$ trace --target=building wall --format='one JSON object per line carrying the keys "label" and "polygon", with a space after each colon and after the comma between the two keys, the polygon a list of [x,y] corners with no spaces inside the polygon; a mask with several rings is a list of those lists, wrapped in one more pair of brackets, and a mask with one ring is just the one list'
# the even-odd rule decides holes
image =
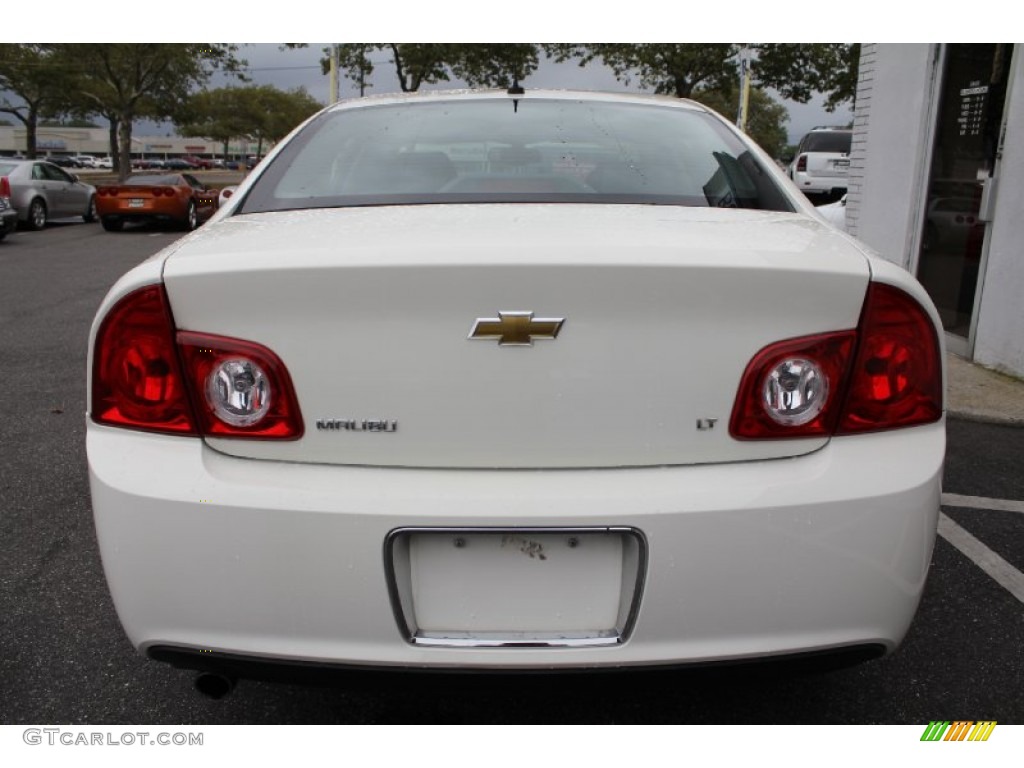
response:
{"label": "building wall", "polygon": [[1006,103],[1006,129],[1003,139],[1003,153],[998,170],[998,188],[990,236],[975,339],[974,358],[977,362],[1024,378],[1024,246],[1024,113],[1024,52],[1019,44],[1014,51],[1012,77]]}
{"label": "building wall", "polygon": [[[923,218],[932,142],[940,92],[942,46],[935,44],[863,44],[855,117],[846,223],[850,232],[891,261],[915,272]],[[984,258],[981,293],[971,357],[977,362],[1024,379],[1024,227],[1024,46],[1017,45],[1014,52],[1013,73],[1005,107],[1007,119],[995,206]]]}
{"label": "building wall", "polygon": [[[108,128],[92,129],[84,128],[40,127],[37,132],[37,153],[41,158],[50,155],[70,155],[85,154],[104,156],[110,153]],[[132,136],[132,156],[160,157],[190,154],[220,156],[223,151],[222,143],[194,137]],[[7,154],[24,153],[26,149],[26,131],[22,125],[10,126],[0,126],[0,153]],[[232,141],[229,146],[230,154],[254,154],[257,150],[257,142]],[[265,143],[263,149],[265,153],[269,146]]]}
{"label": "building wall", "polygon": [[937,83],[937,46],[930,44],[863,44],[855,114],[847,213],[848,230],[890,261],[912,270],[926,174],[930,123]]}
{"label": "building wall", "polygon": [[860,228],[860,211],[862,202],[866,155],[867,128],[870,120],[877,53],[877,44],[862,43],[859,65],[859,72],[856,96],[849,169],[846,214],[845,221],[848,233],[858,235]]}

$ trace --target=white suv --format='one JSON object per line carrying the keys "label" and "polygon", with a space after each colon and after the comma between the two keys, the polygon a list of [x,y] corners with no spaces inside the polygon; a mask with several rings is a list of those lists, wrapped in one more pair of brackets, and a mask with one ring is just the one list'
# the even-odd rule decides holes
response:
{"label": "white suv", "polygon": [[850,162],[849,157],[852,139],[852,130],[836,128],[816,128],[804,136],[788,169],[788,175],[806,195],[830,195],[837,196],[846,192],[849,167]]}

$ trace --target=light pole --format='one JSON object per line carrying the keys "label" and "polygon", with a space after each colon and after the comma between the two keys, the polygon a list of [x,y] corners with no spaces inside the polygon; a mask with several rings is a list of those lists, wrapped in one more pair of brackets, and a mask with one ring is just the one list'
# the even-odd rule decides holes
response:
{"label": "light pole", "polygon": [[750,89],[751,85],[751,61],[747,48],[740,53],[740,95],[738,112],[736,124],[741,131],[746,132],[746,127],[748,119]]}
{"label": "light pole", "polygon": [[330,45],[330,81],[329,86],[330,90],[329,99],[329,103],[333,104],[340,100],[339,73],[340,65],[340,45],[336,43]]}

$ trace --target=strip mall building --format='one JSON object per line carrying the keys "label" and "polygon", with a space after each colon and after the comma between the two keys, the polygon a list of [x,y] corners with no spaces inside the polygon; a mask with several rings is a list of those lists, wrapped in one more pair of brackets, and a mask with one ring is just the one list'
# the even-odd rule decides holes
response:
{"label": "strip mall building", "polygon": [[[82,155],[105,156],[109,155],[110,139],[108,128],[39,127],[37,133],[37,153],[38,157],[55,156]],[[189,155],[214,158],[223,156],[223,144],[202,138],[170,136],[160,137],[134,136],[132,140],[132,157],[164,159]],[[0,155],[24,154],[26,150],[26,130],[20,126],[0,126]],[[243,157],[257,153],[257,142],[232,141],[229,145],[229,155],[233,157]],[[263,152],[268,149],[264,143]]]}

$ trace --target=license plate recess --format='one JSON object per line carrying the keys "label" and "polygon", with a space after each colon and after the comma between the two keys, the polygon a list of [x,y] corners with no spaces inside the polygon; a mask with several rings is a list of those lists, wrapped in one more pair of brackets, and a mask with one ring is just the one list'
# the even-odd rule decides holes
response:
{"label": "license plate recess", "polygon": [[646,544],[640,531],[625,527],[601,528],[528,528],[506,529],[466,528],[409,528],[392,531],[385,546],[391,600],[399,627],[409,642],[419,645],[478,647],[540,647],[614,645],[626,641],[635,620],[642,589],[646,558]]}

